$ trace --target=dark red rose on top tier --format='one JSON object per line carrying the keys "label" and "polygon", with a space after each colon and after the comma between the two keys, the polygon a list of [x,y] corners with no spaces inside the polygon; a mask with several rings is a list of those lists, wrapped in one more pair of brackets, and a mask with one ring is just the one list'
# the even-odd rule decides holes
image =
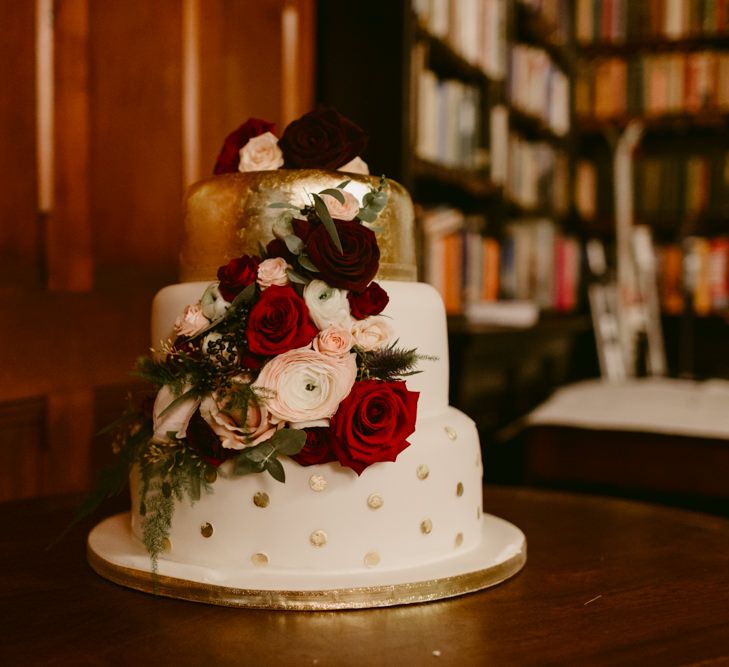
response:
{"label": "dark red rose on top tier", "polygon": [[307,466],[325,463],[338,460],[332,451],[330,429],[327,427],[315,427],[305,429],[307,436],[306,443],[299,453],[290,457],[302,466]]}
{"label": "dark red rose on top tier", "polygon": [[340,404],[330,423],[333,451],[340,463],[352,469],[359,475],[371,464],[384,461],[395,461],[400,452],[410,445],[406,440],[415,430],[419,393],[408,390],[403,381],[387,382],[375,380],[364,380],[354,384],[350,393]]}
{"label": "dark red rose on top tier", "polygon": [[350,306],[350,311],[353,317],[357,319],[363,319],[367,317],[380,314],[389,302],[389,297],[386,291],[377,283],[373,281],[362,292],[356,292],[348,291],[347,296]]}
{"label": "dark red rose on top tier", "polygon": [[367,144],[367,137],[361,128],[333,109],[318,109],[304,115],[287,126],[278,144],[283,154],[285,168],[315,168],[335,170],[362,154]]}
{"label": "dark red rose on top tier", "polygon": [[290,285],[282,286],[272,285],[262,292],[258,300],[249,312],[246,331],[249,350],[255,354],[267,356],[274,356],[290,350],[308,345],[318,333],[318,329],[310,319],[308,309],[303,299],[299,297]]}
{"label": "dark red rose on top tier", "polygon": [[250,118],[243,124],[226,137],[216,162],[213,173],[217,175],[225,173],[237,173],[240,159],[239,151],[250,139],[268,132],[274,132],[275,124],[264,120],[254,118]]}
{"label": "dark red rose on top tier", "polygon": [[343,251],[341,254],[323,224],[315,226],[311,232],[306,243],[309,258],[319,271],[318,277],[333,287],[359,292],[363,291],[374,277],[378,270],[380,254],[374,232],[357,221],[334,220]]}
{"label": "dark red rose on top tier", "polygon": [[219,281],[219,289],[221,294],[226,301],[232,302],[235,297],[246,287],[256,281],[257,277],[257,270],[261,259],[245,255],[241,257],[233,259],[227,264],[218,268],[217,275]]}
{"label": "dark red rose on top tier", "polygon": [[[267,244],[266,251],[269,258],[281,257],[287,261],[290,265],[294,266],[298,257],[289,251],[284,241],[276,237]],[[294,235],[299,237],[305,244],[309,236],[311,228],[311,223],[307,220],[293,219],[291,223]]]}

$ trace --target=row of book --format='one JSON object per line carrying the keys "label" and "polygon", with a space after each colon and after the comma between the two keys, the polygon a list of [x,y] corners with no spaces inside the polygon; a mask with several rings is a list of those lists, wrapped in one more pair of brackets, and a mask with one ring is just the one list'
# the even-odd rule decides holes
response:
{"label": "row of book", "polygon": [[567,42],[569,33],[570,17],[572,10],[572,4],[573,0],[519,0],[521,4],[527,7],[534,15],[539,17],[540,22],[549,36],[549,40],[554,43],[563,45]]}
{"label": "row of book", "polygon": [[510,199],[522,208],[546,210],[558,215],[566,212],[569,205],[569,162],[567,154],[545,142],[528,142],[519,135],[510,132],[506,157],[508,163],[505,190]]}
{"label": "row of book", "polygon": [[575,111],[578,116],[602,119],[638,115],[653,116],[718,112],[729,113],[729,51],[698,51],[685,53],[642,54],[627,58],[602,58],[582,63],[577,72],[575,86]]}
{"label": "row of book", "polygon": [[[668,227],[676,227],[677,223],[684,220],[729,220],[729,151],[715,150],[701,154],[687,153],[642,154],[638,156],[634,168],[634,209],[638,219],[653,223],[665,220]],[[599,188],[598,166],[591,160],[581,159],[575,165],[574,198],[577,213],[585,220],[594,220],[599,210],[603,215],[611,215],[615,206],[610,200],[610,193]]]}
{"label": "row of book", "polygon": [[424,278],[442,294],[448,314],[478,313],[478,305],[504,301],[531,304],[534,308],[565,312],[574,310],[578,304],[582,257],[581,245],[577,239],[563,235],[553,221],[547,219],[514,221],[508,224],[500,238],[484,235],[485,221],[481,216],[466,216],[456,209],[444,207],[425,210],[422,214],[424,257]]}
{"label": "row of book", "polygon": [[447,43],[453,50],[493,79],[500,80],[506,76],[506,38],[507,0],[413,0],[413,8],[419,23],[430,33]]}
{"label": "row of book", "polygon": [[441,80],[425,66],[416,49],[413,54],[413,79],[415,107],[413,118],[415,125],[415,152],[419,158],[455,168],[474,169],[484,166],[484,152],[480,147],[483,121],[480,106],[480,92],[478,88],[455,79]]}
{"label": "row of book", "polygon": [[729,0],[577,0],[575,14],[575,35],[578,43],[587,44],[596,42],[619,43],[633,43],[650,40],[672,40],[724,34],[729,33]]}
{"label": "row of book", "polygon": [[689,297],[696,315],[726,314],[729,307],[729,237],[717,237],[713,238],[691,237],[682,244],[660,245],[656,247],[658,287],[662,310],[670,314],[679,314],[683,312]]}
{"label": "row of book", "polygon": [[553,62],[545,50],[524,44],[515,44],[510,51],[509,63],[508,96],[513,106],[527,114],[540,120],[556,134],[562,136],[568,133],[570,126],[570,83],[568,78]]}

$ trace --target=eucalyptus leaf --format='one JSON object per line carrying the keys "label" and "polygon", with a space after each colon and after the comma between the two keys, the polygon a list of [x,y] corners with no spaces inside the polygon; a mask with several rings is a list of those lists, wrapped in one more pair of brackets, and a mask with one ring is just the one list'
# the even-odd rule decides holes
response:
{"label": "eucalyptus leaf", "polygon": [[[234,299],[232,303],[233,306],[237,306],[243,303],[247,303],[251,301],[254,297],[256,293],[256,283],[252,283],[245,287]],[[231,311],[233,309],[229,309],[226,314]]]}
{"label": "eucalyptus leaf", "polygon": [[351,179],[346,179],[336,186],[337,189],[344,189],[351,181]]}
{"label": "eucalyptus leaf", "polygon": [[166,407],[159,413],[158,418],[160,418],[167,414],[170,410],[177,406],[184,401],[191,398],[195,398],[196,392],[193,387],[171,401],[170,404]]}
{"label": "eucalyptus leaf", "polygon": [[361,221],[366,222],[373,222],[378,218],[378,213],[374,212],[371,208],[361,208],[357,216]]}
{"label": "eucalyptus leaf", "polygon": [[324,201],[317,194],[313,194],[315,210],[317,215],[325,227],[334,244],[341,254],[343,254],[343,250],[335,224],[333,221]]}
{"label": "eucalyptus leaf", "polygon": [[273,478],[282,483],[285,483],[285,472],[283,466],[278,459],[272,458],[267,462],[266,466],[266,470],[270,473]]}
{"label": "eucalyptus leaf", "polygon": [[281,209],[286,209],[299,210],[297,206],[287,202],[274,202],[270,204],[269,203],[268,208]]}
{"label": "eucalyptus leaf", "polygon": [[301,275],[290,269],[288,269],[287,274],[291,282],[300,284],[307,285],[309,281]]}
{"label": "eucalyptus leaf", "polygon": [[272,231],[275,237],[280,240],[284,240],[289,235],[293,234],[292,217],[281,216],[282,217],[273,224]]}
{"label": "eucalyptus leaf", "polygon": [[[264,463],[272,454],[274,450],[269,444],[270,440],[259,445],[247,449],[246,454],[249,460],[255,463]],[[268,445],[268,447],[264,447],[264,445]]]}
{"label": "eucalyptus leaf", "polygon": [[289,234],[283,239],[285,243],[287,248],[292,254],[296,255],[300,255],[304,248],[304,244],[301,238],[293,234]]}
{"label": "eucalyptus leaf", "polygon": [[234,468],[233,472],[237,475],[243,475],[261,472],[263,468],[259,465],[251,461],[247,456],[248,452],[244,452],[235,459]]}
{"label": "eucalyptus leaf", "polygon": [[319,195],[328,195],[334,197],[340,204],[344,204],[345,198],[343,193],[340,189],[329,188],[320,192]]}
{"label": "eucalyptus leaf", "polygon": [[288,455],[294,455],[300,452],[306,442],[307,435],[305,431],[299,429],[285,428],[278,431],[266,442],[271,444],[275,448],[278,453]]}
{"label": "eucalyptus leaf", "polygon": [[311,272],[319,272],[319,269],[315,266],[307,255],[301,254],[298,259],[299,265],[303,268]]}

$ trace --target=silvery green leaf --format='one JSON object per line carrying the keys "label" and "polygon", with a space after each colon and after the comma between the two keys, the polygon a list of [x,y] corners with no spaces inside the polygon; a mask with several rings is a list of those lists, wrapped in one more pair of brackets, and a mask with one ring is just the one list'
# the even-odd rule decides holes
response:
{"label": "silvery green leaf", "polygon": [[266,442],[275,447],[277,452],[286,455],[293,455],[299,453],[306,443],[307,435],[305,431],[291,428],[285,428],[278,431]]}
{"label": "silvery green leaf", "polygon": [[324,190],[319,193],[320,196],[325,194],[334,197],[339,203],[344,204],[345,199],[344,195],[342,191],[338,189],[329,188]]}
{"label": "silvery green leaf", "polygon": [[280,240],[284,240],[286,236],[293,234],[293,227],[291,223],[292,219],[291,217],[281,216],[272,226],[272,230],[274,237]]}
{"label": "silvery green leaf", "polygon": [[384,227],[378,225],[374,225],[369,223],[365,223],[364,226],[371,230],[375,233],[378,234],[384,232]]}
{"label": "silvery green leaf", "polygon": [[378,214],[370,208],[361,208],[357,216],[361,221],[366,222],[374,222],[377,218]]}
{"label": "silvery green leaf", "polygon": [[343,250],[336,227],[324,202],[317,194],[313,194],[314,204],[317,215],[323,224],[337,249],[343,254]]}
{"label": "silvery green leaf", "polygon": [[309,281],[301,275],[290,269],[288,269],[287,274],[291,282],[306,285]]}
{"label": "silvery green leaf", "polygon": [[[256,291],[256,283],[252,283],[245,287],[235,298],[231,304],[235,306],[245,303],[250,302],[254,298]],[[232,312],[230,310],[225,312]]]}
{"label": "silvery green leaf", "polygon": [[284,469],[282,465],[278,459],[272,458],[267,462],[266,466],[266,470],[270,473],[273,478],[282,483],[285,483],[285,473]]}
{"label": "silvery green leaf", "polygon": [[298,259],[299,265],[303,268],[311,272],[319,272],[318,268],[313,264],[307,255],[301,254]]}
{"label": "silvery green leaf", "polygon": [[295,255],[299,255],[302,251],[304,247],[303,241],[297,236],[293,234],[289,234],[283,239],[288,249],[291,253]]}
{"label": "silvery green leaf", "polygon": [[237,475],[243,475],[261,472],[261,467],[253,463],[247,456],[247,452],[242,452],[235,460],[233,473]]}
{"label": "silvery green leaf", "polygon": [[341,182],[341,183],[336,186],[336,188],[340,190],[346,188],[346,187],[351,181],[351,179],[348,179]]}
{"label": "silvery green leaf", "polygon": [[287,202],[275,202],[268,205],[268,208],[280,209],[283,208],[295,210],[299,210],[297,206]]}

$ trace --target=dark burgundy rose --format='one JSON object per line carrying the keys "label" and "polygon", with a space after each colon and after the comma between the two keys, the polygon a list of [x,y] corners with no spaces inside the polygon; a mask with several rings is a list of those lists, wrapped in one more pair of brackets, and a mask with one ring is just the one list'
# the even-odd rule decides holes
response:
{"label": "dark burgundy rose", "polygon": [[188,445],[200,454],[202,458],[213,466],[217,467],[227,459],[240,453],[236,450],[223,447],[220,439],[202,417],[198,409],[191,418],[187,426],[186,433],[186,440]]}
{"label": "dark burgundy rose", "polygon": [[337,460],[332,450],[331,443],[330,429],[326,427],[305,428],[307,436],[306,443],[299,453],[290,457],[302,466],[307,466],[325,463]]}
{"label": "dark burgundy rose", "polygon": [[224,143],[218,156],[213,172],[215,175],[227,173],[237,173],[240,159],[239,152],[242,147],[245,146],[250,139],[268,132],[274,132],[275,124],[264,120],[253,118],[249,118],[246,122],[232,132],[225,138]]}
{"label": "dark burgundy rose", "polygon": [[[275,238],[266,246],[266,251],[269,258],[274,258],[279,257],[285,259],[290,265],[295,266],[297,257],[289,251],[284,241],[280,239]],[[307,220],[293,219],[292,224],[293,233],[305,243],[309,236],[311,228],[311,223]]]}
{"label": "dark burgundy rose", "polygon": [[380,253],[374,232],[356,221],[334,220],[343,251],[340,253],[323,224],[319,224],[312,229],[306,244],[309,258],[319,271],[317,277],[334,287],[362,293],[376,274],[379,266]]}
{"label": "dark burgundy rose", "polygon": [[218,280],[220,281],[219,288],[221,294],[226,301],[232,302],[235,297],[246,287],[256,281],[258,266],[260,262],[260,258],[244,255],[241,257],[233,259],[226,265],[219,267],[217,273]]}
{"label": "dark burgundy rose", "polygon": [[290,123],[286,128],[278,144],[283,154],[285,168],[317,168],[335,170],[362,154],[367,144],[367,138],[362,129],[333,109],[317,109]]}
{"label": "dark burgundy rose", "polygon": [[350,311],[353,317],[357,319],[363,319],[367,317],[380,314],[389,302],[389,297],[386,291],[377,283],[373,281],[361,292],[356,292],[348,291],[347,296],[350,306]]}
{"label": "dark burgundy rose", "polygon": [[330,423],[333,451],[341,464],[352,469],[359,475],[371,464],[384,461],[395,461],[400,452],[410,445],[406,440],[415,430],[419,393],[410,391],[402,381],[386,382],[375,380],[366,380],[355,383],[349,395],[340,404]]}
{"label": "dark burgundy rose", "polygon": [[274,356],[290,350],[308,345],[318,333],[318,329],[310,319],[308,309],[303,299],[299,297],[290,285],[282,286],[272,285],[262,292],[258,300],[249,312],[246,331],[249,350],[254,354],[266,356]]}

